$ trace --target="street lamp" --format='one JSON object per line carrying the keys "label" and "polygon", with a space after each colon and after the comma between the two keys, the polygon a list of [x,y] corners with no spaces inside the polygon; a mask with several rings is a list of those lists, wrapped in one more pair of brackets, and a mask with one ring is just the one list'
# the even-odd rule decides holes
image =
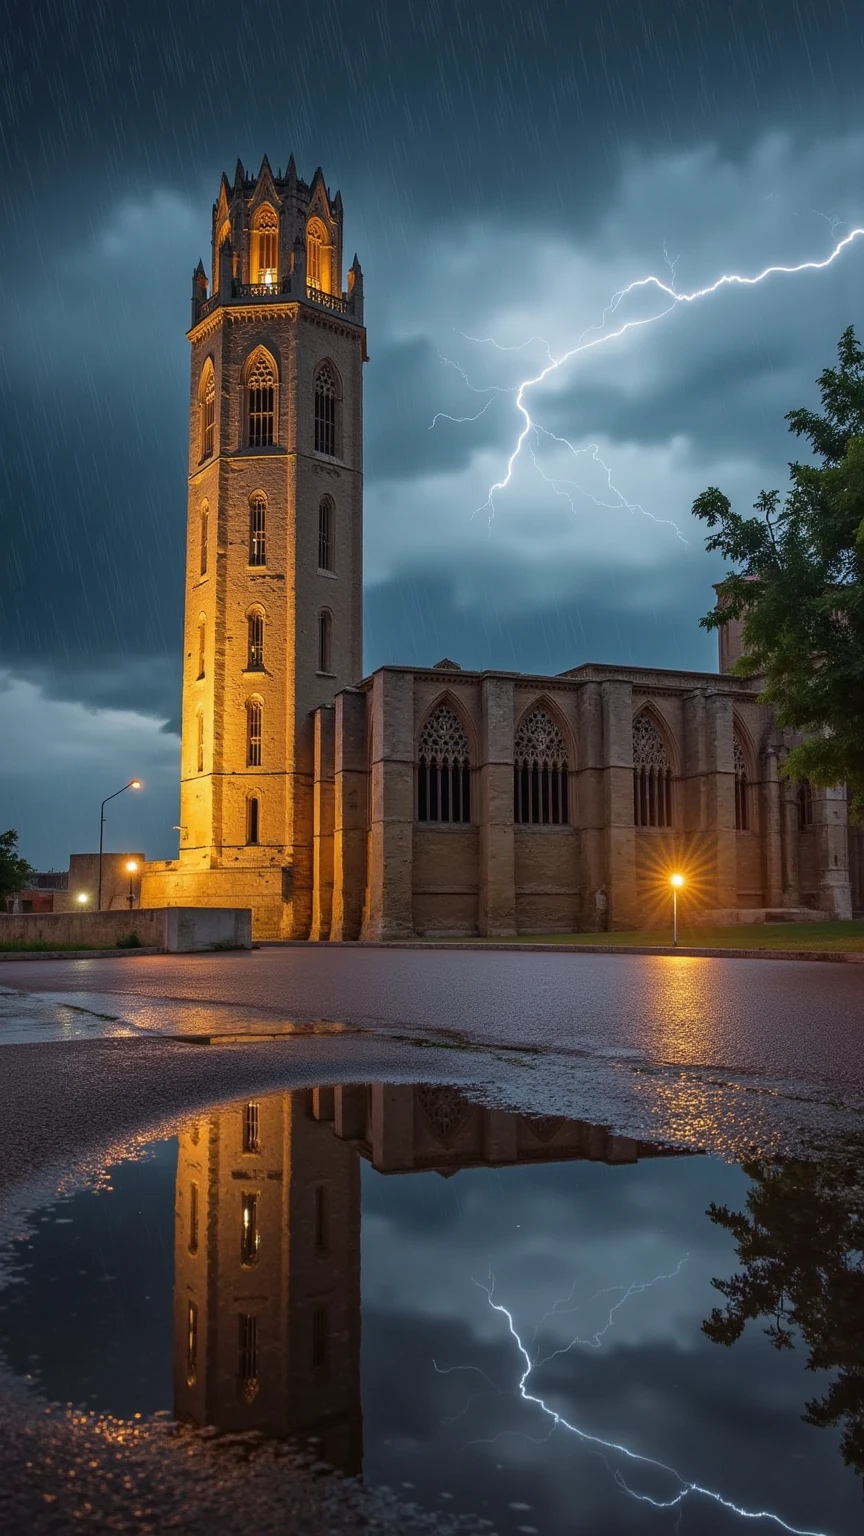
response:
{"label": "street lamp", "polygon": [[129,789],[139,789],[143,786],[139,779],[132,779],[119,790],[105,798],[101,804],[100,815],[100,831],[98,865],[97,910],[102,910],[102,872],[104,825],[104,807],[111,800]]}
{"label": "street lamp", "polygon": [[83,910],[83,908],[86,903],[88,899],[88,895],[86,892],[82,892],[77,895],[77,900]]}
{"label": "street lamp", "polygon": [[125,867],[130,877],[129,885],[128,902],[130,912],[133,908],[134,904],[133,879],[134,875],[138,868],[137,860],[128,860]]}
{"label": "street lamp", "polygon": [[673,892],[673,945],[677,946],[678,942],[677,921],[677,910],[678,892],[685,884],[685,877],[680,873],[673,873],[670,877],[670,882]]}

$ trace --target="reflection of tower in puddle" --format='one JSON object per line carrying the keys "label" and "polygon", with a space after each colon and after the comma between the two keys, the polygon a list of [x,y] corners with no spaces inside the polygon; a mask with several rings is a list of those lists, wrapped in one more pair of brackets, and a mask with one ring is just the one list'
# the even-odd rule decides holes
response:
{"label": "reflection of tower in puddle", "polygon": [[269,1438],[318,1437],[321,1458],[349,1473],[359,1472],[363,1453],[360,1390],[360,1224],[359,1163],[354,1149],[335,1136],[331,1125],[320,1119],[319,1093],[308,1090],[278,1095],[212,1112],[179,1138],[175,1222],[174,1355],[175,1411],[179,1419],[228,1432],[260,1431]]}

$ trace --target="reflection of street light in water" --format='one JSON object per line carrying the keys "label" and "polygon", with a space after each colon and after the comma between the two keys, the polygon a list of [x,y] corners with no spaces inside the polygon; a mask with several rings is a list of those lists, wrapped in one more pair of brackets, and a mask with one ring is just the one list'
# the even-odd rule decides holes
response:
{"label": "reflection of street light in water", "polygon": [[678,941],[677,928],[677,906],[678,892],[685,884],[685,877],[680,873],[673,873],[670,877],[670,882],[673,892],[673,945],[677,945]]}
{"label": "reflection of street light in water", "polygon": [[128,860],[125,867],[130,876],[128,898],[128,906],[131,911],[134,905],[133,878],[138,868],[137,860]]}

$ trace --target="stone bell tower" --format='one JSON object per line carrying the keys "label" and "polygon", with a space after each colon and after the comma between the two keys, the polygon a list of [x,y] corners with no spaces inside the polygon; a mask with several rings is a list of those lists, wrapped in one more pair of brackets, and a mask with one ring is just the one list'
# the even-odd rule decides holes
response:
{"label": "stone bell tower", "polygon": [[339,192],[332,199],[319,168],[309,184],[298,178],[292,156],[285,173],[273,174],[266,156],[256,177],[237,164],[233,185],[223,175],[212,223],[212,284],[199,262],[192,288],[189,480],[183,681],[180,856],[177,865],[163,866],[167,886],[157,891],[156,866],[148,890],[148,905],[161,894],[175,903],[252,907],[256,937],[305,937],[310,931],[312,891],[313,710],[362,676],[362,365],[366,357],[362,273],[356,257],[342,289],[343,209]]}

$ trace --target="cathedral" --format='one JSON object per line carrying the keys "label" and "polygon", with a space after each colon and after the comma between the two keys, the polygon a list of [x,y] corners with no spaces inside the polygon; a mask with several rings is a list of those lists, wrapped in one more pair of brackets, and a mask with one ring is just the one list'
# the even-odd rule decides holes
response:
{"label": "cathedral", "polygon": [[758,683],[729,675],[740,646],[740,625],[722,628],[717,674],[586,663],[554,676],[464,670],[446,658],[423,669],[391,665],[364,677],[362,650],[363,461],[362,372],[367,357],[362,269],[355,255],[343,289],[342,200],[331,196],[319,168],[309,184],[298,177],[292,156],[283,175],[264,160],[256,177],[238,163],[233,184],[223,175],[212,223],[211,283],[201,262],[193,275],[179,857],[144,866],[141,905],[251,907],[255,939],[385,940],[427,936],[499,936],[643,928],[668,920],[670,873],[684,874],[682,921],[842,918],[864,908],[862,834],[847,825],[846,792],[791,784],[778,772],[792,740],[758,698]]}

